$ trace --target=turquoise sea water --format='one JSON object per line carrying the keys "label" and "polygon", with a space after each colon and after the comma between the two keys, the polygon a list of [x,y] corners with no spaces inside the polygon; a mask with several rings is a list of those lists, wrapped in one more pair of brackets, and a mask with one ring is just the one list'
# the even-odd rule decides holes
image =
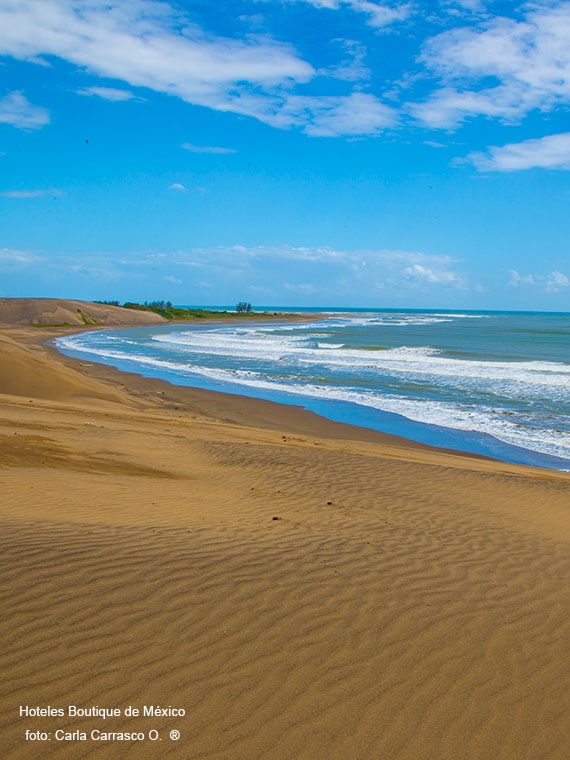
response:
{"label": "turquoise sea water", "polygon": [[499,459],[570,471],[570,314],[543,313],[362,310],[320,312],[319,319],[307,311],[307,321],[286,323],[247,321],[213,325],[173,325],[105,330],[58,338],[57,345],[62,352],[181,384],[296,404],[336,420],[396,434],[433,445],[483,454]]}

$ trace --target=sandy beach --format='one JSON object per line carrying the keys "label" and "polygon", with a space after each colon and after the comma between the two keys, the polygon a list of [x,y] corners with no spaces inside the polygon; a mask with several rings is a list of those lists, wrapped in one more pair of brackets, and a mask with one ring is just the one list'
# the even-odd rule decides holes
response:
{"label": "sandy beach", "polygon": [[0,745],[5,758],[178,758],[234,760],[566,760],[570,743],[570,475],[431,449],[404,440],[324,420],[301,409],[174,386],[64,357],[44,343],[67,328],[6,324],[0,328],[0,531],[2,573]]}

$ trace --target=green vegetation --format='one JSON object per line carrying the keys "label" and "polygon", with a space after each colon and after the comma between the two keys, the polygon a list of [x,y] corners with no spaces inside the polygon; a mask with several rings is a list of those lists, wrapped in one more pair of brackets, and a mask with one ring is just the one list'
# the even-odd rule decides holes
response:
{"label": "green vegetation", "polygon": [[78,308],[77,311],[79,314],[84,324],[88,326],[94,326],[100,324],[97,320],[88,318],[82,311],[82,310]]}
{"label": "green vegetation", "polygon": [[144,311],[151,311],[169,320],[212,319],[223,318],[261,316],[276,316],[276,313],[263,312],[256,314],[253,310],[251,304],[246,302],[240,302],[237,304],[236,311],[219,310],[213,310],[197,308],[183,308],[173,306],[172,302],[163,300],[157,300],[143,303],[127,302],[121,304],[117,301],[95,301],[98,303],[106,305],[119,306],[122,308]]}

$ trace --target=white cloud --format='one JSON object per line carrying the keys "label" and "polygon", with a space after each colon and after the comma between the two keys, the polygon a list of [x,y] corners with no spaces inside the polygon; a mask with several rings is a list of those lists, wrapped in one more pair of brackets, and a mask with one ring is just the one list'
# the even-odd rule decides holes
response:
{"label": "white cloud", "polygon": [[[374,134],[394,122],[393,111],[372,95],[356,92],[335,96],[311,96],[294,94],[294,88],[315,78],[318,72],[289,45],[266,37],[250,36],[243,40],[207,34],[166,2],[155,0],[20,0],[0,5],[0,54],[48,66],[49,56],[58,57],[97,76],[122,81],[133,87],[143,87],[178,97],[193,104],[249,116],[281,129],[299,128],[311,134],[329,136]],[[368,15],[378,25],[408,15],[408,5],[391,6],[360,0],[347,0],[346,4]],[[92,86],[79,92],[120,101],[132,95],[123,88]],[[331,69],[329,77],[355,81],[357,66]]]}
{"label": "white cloud", "polygon": [[10,93],[0,100],[0,123],[10,124],[20,129],[38,129],[48,124],[50,120],[48,111],[42,107],[31,104],[21,92],[15,91]]}
{"label": "white cloud", "polygon": [[267,119],[268,123],[278,127],[303,126],[307,133],[314,136],[336,137],[342,135],[355,136],[377,134],[382,130],[395,124],[396,120],[396,111],[378,101],[373,95],[365,93],[353,93],[347,96],[302,96],[290,95],[281,110]]}
{"label": "white cloud", "polygon": [[468,157],[482,171],[511,171],[535,168],[558,169],[570,169],[570,132],[561,134],[552,135],[537,139],[528,140],[521,143],[510,144],[500,147],[489,147],[488,154],[478,153],[473,153]]}
{"label": "white cloud", "polygon": [[132,92],[122,89],[107,87],[102,87],[92,86],[75,91],[81,95],[96,96],[109,101],[117,102],[130,100],[136,97]]}
{"label": "white cloud", "polygon": [[570,281],[568,277],[564,274],[558,271],[553,271],[546,277],[545,288],[544,288],[546,292],[559,292],[562,288],[566,288],[570,285]]}
{"label": "white cloud", "polygon": [[242,42],[220,37],[209,37],[183,17],[178,17],[168,4],[154,0],[19,0],[0,9],[0,49],[2,53],[26,60],[39,61],[42,55],[55,55],[103,76],[108,76],[198,101],[205,105],[223,105],[222,100],[228,98],[227,88],[242,80],[259,84],[280,82],[288,78],[303,80],[312,75],[312,68],[297,57],[293,50],[283,44],[267,41]]}
{"label": "white cloud", "polygon": [[282,285],[286,290],[297,293],[303,295],[311,295],[315,293],[316,289],[315,285],[310,283],[299,283],[297,284],[286,282]]}
{"label": "white cloud", "polygon": [[179,183],[174,183],[169,186],[170,191],[171,190],[172,190],[180,192],[185,192],[186,188],[183,184]]}
{"label": "white cloud", "polygon": [[247,247],[237,246],[196,249],[185,254],[179,254],[178,263],[201,268],[214,267],[224,272],[241,271],[249,273],[255,272],[274,271],[282,267],[290,279],[290,271],[296,271],[300,283],[311,283],[317,293],[340,294],[377,291],[399,292],[419,288],[450,288],[463,289],[468,286],[461,274],[454,270],[455,260],[448,256],[389,250],[362,250],[350,251],[324,247],[270,246]]}
{"label": "white cloud", "polygon": [[35,264],[37,262],[37,258],[34,254],[27,251],[23,251],[14,249],[2,248],[0,251],[0,267],[4,269],[9,269],[20,268]]}
{"label": "white cloud", "polygon": [[55,188],[50,189],[18,190],[0,191],[0,197],[16,199],[33,199],[47,196],[56,197],[63,195],[63,191]]}
{"label": "white cloud", "polygon": [[370,25],[377,28],[381,28],[397,22],[407,19],[411,13],[411,3],[397,3],[393,6],[382,3],[369,2],[365,0],[350,0],[346,3],[354,10],[365,14]]}
{"label": "white cloud", "polygon": [[449,285],[460,285],[460,279],[457,274],[444,268],[436,269],[416,263],[404,269],[404,274],[410,278],[420,282],[423,281],[427,283]]}
{"label": "white cloud", "polygon": [[212,256],[217,256],[223,258],[230,257],[256,260],[260,258],[270,258],[282,260],[307,261],[323,263],[342,262],[346,263],[377,264],[394,269],[398,269],[418,263],[428,264],[437,268],[450,265],[456,260],[446,255],[428,254],[417,252],[384,249],[360,250],[348,250],[332,248],[328,246],[315,246],[311,247],[282,245],[245,246],[237,244],[232,246],[222,246],[192,249],[192,251],[180,255],[187,256],[202,256],[207,259]]}
{"label": "white cloud", "polygon": [[[570,101],[570,2],[559,2],[552,5],[530,4],[522,7],[526,13],[521,20],[495,16],[478,26],[457,28],[443,33],[430,40],[425,46],[421,61],[441,78],[442,88],[424,102],[411,107],[411,111],[419,120],[432,127],[454,127],[466,118],[479,115],[496,117],[511,121],[519,119],[534,109],[547,110]],[[491,86],[485,86],[489,78],[493,81]]]}
{"label": "white cloud", "polygon": [[192,152],[202,154],[200,153],[209,154],[217,154],[221,155],[226,154],[232,154],[237,152],[235,149],[231,148],[215,146],[200,146],[189,143],[183,143],[181,147],[186,150]]}
{"label": "white cloud", "polygon": [[463,16],[473,14],[481,14],[485,12],[488,0],[441,0],[441,3],[444,9],[450,14],[456,16]]}
{"label": "white cloud", "polygon": [[482,0],[455,0],[454,4],[471,11],[476,11],[480,10],[483,6]]}
{"label": "white cloud", "polygon": [[366,55],[366,48],[359,41],[344,39],[335,39],[331,41],[336,44],[345,55],[345,60],[338,65],[325,69],[319,70],[319,74],[348,82],[363,82],[370,79],[372,73],[365,63]]}
{"label": "white cloud", "polygon": [[190,252],[182,254],[183,260],[195,263],[201,260],[206,262],[217,261],[224,266],[230,262],[239,262],[243,265],[248,262],[254,262],[262,260],[274,260],[284,262],[305,262],[328,263],[344,259],[351,254],[327,247],[277,246],[268,245],[248,247],[239,244],[232,246],[220,246],[194,249]]}
{"label": "white cloud", "polygon": [[338,10],[342,8],[348,8],[358,13],[364,14],[368,23],[373,27],[380,28],[388,26],[396,22],[404,20],[409,17],[412,11],[412,4],[408,2],[382,3],[374,2],[371,0],[288,0],[288,2],[303,2],[318,8],[333,10]]}
{"label": "white cloud", "polygon": [[516,270],[510,270],[510,275],[509,286],[517,288],[526,286],[538,288],[547,293],[559,293],[562,289],[570,286],[570,280],[567,275],[557,270],[554,270],[547,274],[530,274],[522,275]]}
{"label": "white cloud", "polygon": [[510,270],[510,279],[508,284],[512,287],[518,287],[522,285],[535,285],[535,279],[533,275],[529,274],[525,275],[521,275],[517,270]]}
{"label": "white cloud", "polygon": [[451,87],[446,87],[432,95],[426,102],[410,105],[410,111],[413,116],[430,128],[441,129],[453,129],[470,117],[477,116],[483,116],[503,119],[516,117],[520,112],[521,102],[518,91],[505,88],[497,87],[483,92],[461,91]]}
{"label": "white cloud", "polygon": [[[252,116],[264,120],[268,95],[280,86],[309,80],[315,74],[312,66],[301,59],[289,45],[265,39],[250,39],[246,42],[206,34],[166,3],[153,0],[19,0],[0,6],[0,54],[34,62],[44,62],[42,56],[56,56],[99,76],[122,80],[133,86],[144,87],[179,97],[191,103]],[[280,107],[277,101],[272,108]]]}
{"label": "white cloud", "polygon": [[[15,275],[41,272],[41,282],[51,284],[55,290],[60,283],[68,283],[70,274],[77,275],[76,282],[88,286],[93,297],[101,297],[101,284],[123,282],[131,293],[136,288],[139,300],[156,298],[156,283],[178,287],[189,282],[194,301],[231,303],[237,296],[249,300],[263,298],[265,303],[306,303],[308,298],[314,304],[363,305],[396,303],[409,304],[412,299],[440,304],[463,298],[468,286],[456,269],[456,263],[451,257],[406,251],[382,250],[344,250],[327,247],[277,246],[235,246],[171,252],[135,251],[127,253],[77,251],[73,253],[0,250],[0,269]],[[219,300],[211,301],[211,293]],[[415,276],[410,276],[410,267]]]}

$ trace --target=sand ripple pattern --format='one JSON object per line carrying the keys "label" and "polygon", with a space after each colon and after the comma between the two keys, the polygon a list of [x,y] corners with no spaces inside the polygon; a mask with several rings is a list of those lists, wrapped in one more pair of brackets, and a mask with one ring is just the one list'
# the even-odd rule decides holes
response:
{"label": "sand ripple pattern", "polygon": [[[567,697],[570,693],[570,558],[566,541],[531,528],[530,518],[517,524],[503,512],[487,510],[489,499],[548,495],[562,506],[568,486],[405,463],[396,484],[391,461],[287,441],[254,445],[203,440],[199,451],[235,488],[218,489],[224,516],[208,521],[192,508],[178,524],[130,525],[64,521],[6,520],[2,532],[2,644],[4,758],[218,758],[414,760],[565,760],[570,744]],[[53,742],[34,747],[21,741],[22,728],[46,728],[45,719],[15,720],[14,712],[19,704],[120,706],[152,704],[184,706],[186,718],[162,718],[142,727],[182,731],[181,743],[110,744]],[[164,500],[190,498],[193,482],[163,481]],[[63,718],[57,727],[90,731],[95,721]],[[133,724],[122,717],[106,721],[107,730],[133,730]],[[462,499],[452,487],[456,478],[464,478]],[[437,480],[437,495],[426,484]]]}
{"label": "sand ripple pattern", "polygon": [[[130,394],[104,377],[88,387],[79,375],[61,367],[71,389],[63,399],[58,377],[52,377],[55,395],[42,380],[42,396],[11,396],[11,385],[0,400],[0,758],[11,760],[387,760],[568,760],[570,743],[570,477],[429,451],[369,434],[368,439],[294,410],[165,388],[149,381],[130,381]],[[119,707],[153,705],[183,707],[187,716],[134,719],[18,718],[19,705]],[[160,730],[161,743],[25,742],[26,730]],[[170,730],[180,730],[180,742],[168,739]],[[36,355],[30,353],[25,367],[36,367]]]}

